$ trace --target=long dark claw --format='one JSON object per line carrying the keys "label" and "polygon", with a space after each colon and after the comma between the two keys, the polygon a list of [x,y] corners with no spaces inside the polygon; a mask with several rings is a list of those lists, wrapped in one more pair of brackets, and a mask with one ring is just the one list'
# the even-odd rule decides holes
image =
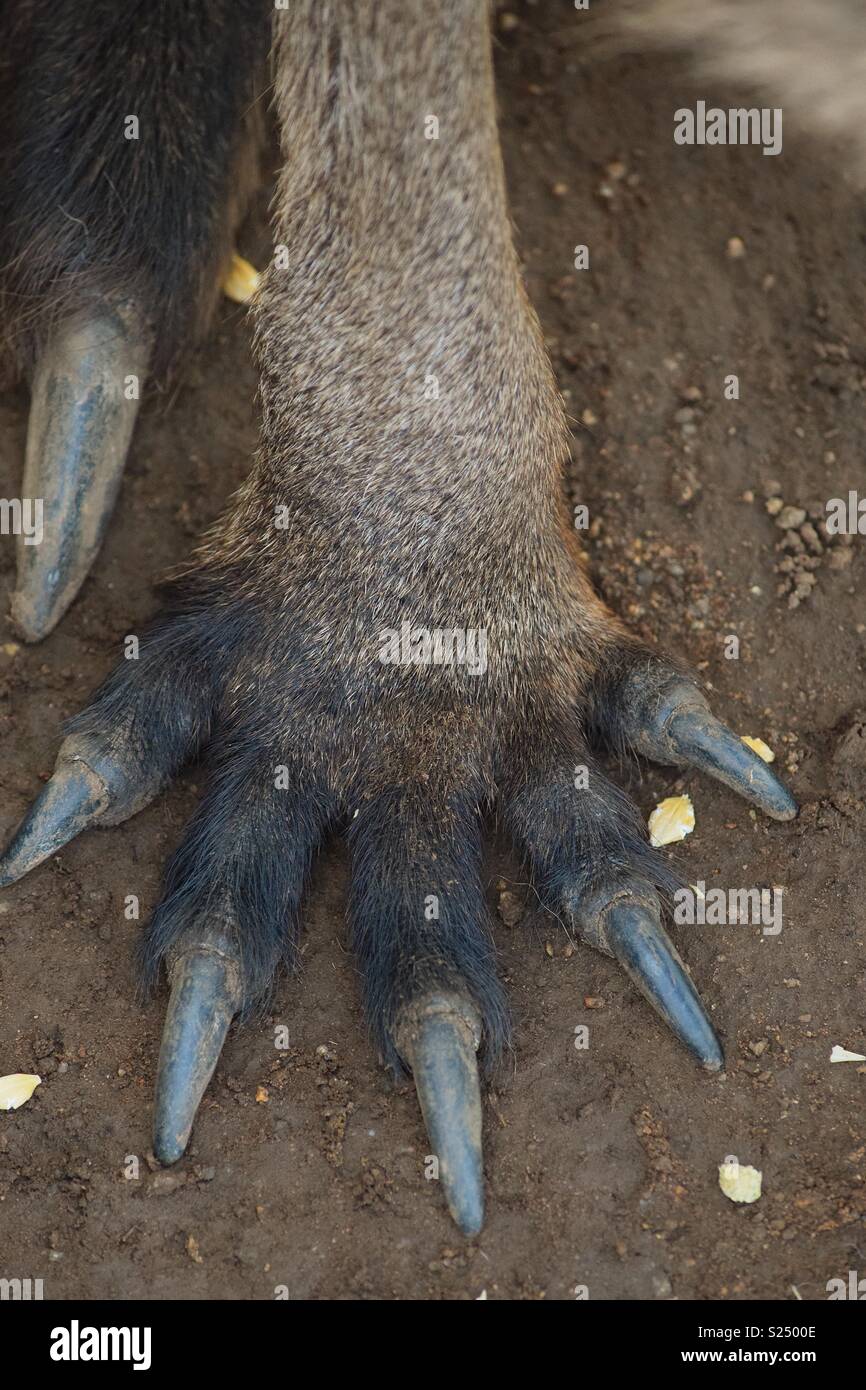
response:
{"label": "long dark claw", "polygon": [[38,641],[49,633],[74,599],[98,551],[118,492],[150,355],[150,338],[135,307],[129,303],[100,300],[88,317],[70,319],[58,328],[40,357],[33,376],[22,497],[42,507],[42,539],[22,534],[18,539],[18,580],[11,607],[12,620],[27,641]]}
{"label": "long dark claw", "polygon": [[717,1071],[724,1065],[723,1051],[699,996],[677,952],[659,920],[657,908],[635,898],[621,898],[610,905],[601,917],[600,932],[602,942],[623,967],[632,981],[706,1070]]}
{"label": "long dark claw", "polygon": [[790,820],[798,814],[798,805],[791,793],[754,751],[713,715],[705,698],[698,688],[686,680],[675,679],[651,693],[635,682],[626,697],[627,714],[624,724],[626,736],[637,750],[655,761],[676,766],[693,766],[716,778],[750,801],[772,818],[783,821]]}
{"label": "long dark claw", "polygon": [[796,817],[799,807],[792,794],[759,756],[710,712],[695,711],[675,715],[667,725],[667,734],[673,749],[684,761],[715,777],[749,800],[774,819],[785,821]]}
{"label": "long dark claw", "polygon": [[93,737],[73,733],[61,744],[52,776],[37,797],[0,859],[0,888],[8,886],[39,865],[87,828],[97,823],[105,826],[118,824],[146,805],[158,791],[163,781],[162,776],[146,776],[134,767],[129,758],[100,745]]}
{"label": "long dark claw", "polygon": [[431,1146],[438,1161],[439,1174],[450,1214],[466,1236],[475,1235],[482,1227],[484,1216],[481,1098],[476,1051],[480,1041],[480,1020],[473,1006],[462,996],[439,993],[422,997],[403,1009],[397,1032],[399,1051],[411,1068]]}
{"label": "long dark claw", "polygon": [[234,1016],[241,1006],[241,976],[237,949],[229,933],[215,926],[199,931],[192,942],[186,941],[169,966],[171,993],[162,1039],[157,1076],[154,1127],[154,1154],[163,1165],[176,1162],[185,1151],[201,1099],[212,1076]]}
{"label": "long dark claw", "polygon": [[109,803],[108,791],[103,781],[91,767],[81,759],[59,759],[52,777],[37,797],[18,829],[0,862],[0,887],[8,886],[49,857],[98,819]]}

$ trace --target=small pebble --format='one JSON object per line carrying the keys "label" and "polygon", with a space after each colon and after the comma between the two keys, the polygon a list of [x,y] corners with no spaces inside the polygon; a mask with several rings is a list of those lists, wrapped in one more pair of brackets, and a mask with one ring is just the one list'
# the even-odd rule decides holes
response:
{"label": "small pebble", "polygon": [[806,511],[802,508],[787,505],[781,508],[776,515],[776,525],[785,530],[797,529],[807,521]]}

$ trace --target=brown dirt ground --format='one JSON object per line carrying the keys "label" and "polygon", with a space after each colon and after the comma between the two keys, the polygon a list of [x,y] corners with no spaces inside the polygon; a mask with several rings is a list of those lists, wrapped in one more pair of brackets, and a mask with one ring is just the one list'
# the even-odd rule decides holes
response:
{"label": "brown dirt ground", "polygon": [[[611,962],[565,940],[556,922],[538,917],[522,874],[502,846],[490,852],[491,906],[505,880],[528,910],[519,926],[497,922],[497,941],[518,1024],[512,1066],[485,1108],[489,1219],[479,1240],[460,1239],[422,1167],[427,1144],[412,1093],[392,1088],[366,1041],[344,928],[345,853],[336,845],[322,858],[309,902],[303,978],[282,983],[274,1019],[232,1039],[202,1108],[189,1156],[167,1175],[147,1166],[152,1092],[164,996],[143,1008],[134,1002],[133,945],[140,924],[124,920],[124,896],[137,893],[145,917],[158,895],[161,867],[195,801],[196,772],[124,827],[86,835],[0,900],[0,1072],[37,1070],[45,1080],[28,1106],[0,1118],[0,1275],[44,1277],[46,1297],[270,1298],[284,1284],[292,1298],[568,1298],[584,1283],[593,1298],[824,1298],[826,1280],[866,1266],[866,1076],[862,1067],[828,1065],[832,1043],[866,1051],[865,759],[857,722],[864,712],[864,542],[855,539],[852,563],[823,556],[811,596],[794,608],[778,589],[781,533],[764,506],[764,485],[776,479],[786,503],[808,507],[863,483],[866,293],[863,206],[834,153],[786,130],[784,155],[768,160],[756,149],[679,149],[672,142],[672,110],[707,95],[726,106],[737,93],[699,90],[678,59],[603,58],[581,49],[571,6],[514,7],[521,24],[497,43],[504,140],[514,216],[527,276],[575,422],[574,496],[591,507],[590,559],[600,588],[635,626],[701,667],[724,717],[774,746],[804,806],[800,822],[782,827],[756,817],[730,793],[688,776],[698,829],[670,853],[691,881],[786,889],[783,932],[769,938],[756,926],[680,928],[679,941],[727,1046],[727,1074],[714,1080],[699,1074]],[[52,765],[61,720],[76,710],[154,608],[151,580],[183,556],[244,475],[256,440],[255,380],[243,314],[227,304],[181,389],[145,407],[110,537],[84,593],[55,635],[37,649],[0,647],[0,835],[11,830]],[[24,392],[0,399],[1,495],[17,496],[26,412]],[[729,1153],[764,1170],[761,1201],[737,1208],[718,1191],[717,1166]],[[645,812],[681,783],[654,767],[631,785]],[[253,260],[268,256],[265,189],[241,243]],[[13,542],[0,550],[4,591],[13,581]],[[590,245],[590,272],[572,270],[575,244]],[[723,400],[722,378],[738,373],[742,399]],[[740,635],[740,661],[723,659],[722,637]],[[574,1028],[590,1023],[590,1050],[574,1050]],[[272,1025],[288,1025],[290,1050],[275,1050]],[[140,1178],[123,1177],[129,1154],[140,1157]],[[729,238],[742,238],[745,255],[728,255]]]}

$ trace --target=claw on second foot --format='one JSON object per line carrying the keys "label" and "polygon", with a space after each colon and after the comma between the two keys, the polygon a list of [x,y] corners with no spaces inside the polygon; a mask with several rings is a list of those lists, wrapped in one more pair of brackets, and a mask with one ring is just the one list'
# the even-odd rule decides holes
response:
{"label": "claw on second foot", "polygon": [[441,993],[423,995],[402,1010],[397,1031],[400,1053],[411,1068],[427,1132],[439,1166],[439,1176],[450,1213],[464,1234],[471,1237],[480,1231],[484,1218],[484,1199],[481,1098],[477,1054],[480,1038],[480,1021],[474,1006],[464,997]]}
{"label": "claw on second foot", "polygon": [[27,642],[38,642],[52,630],[78,593],[100,546],[118,492],[150,356],[150,337],[133,305],[105,300],[96,304],[88,317],[76,317],[59,326],[41,354],[33,376],[22,494],[37,511],[39,535],[22,533],[18,542],[18,577],[11,608],[12,621]]}
{"label": "claw on second foot", "polygon": [[242,1001],[241,974],[237,949],[229,933],[216,926],[207,926],[197,932],[193,941],[185,941],[182,950],[173,958],[169,970],[171,993],[162,1039],[157,1074],[153,1144],[155,1157],[166,1166],[177,1161],[186,1149],[199,1105],[214,1072],[234,1015],[239,1011]]}

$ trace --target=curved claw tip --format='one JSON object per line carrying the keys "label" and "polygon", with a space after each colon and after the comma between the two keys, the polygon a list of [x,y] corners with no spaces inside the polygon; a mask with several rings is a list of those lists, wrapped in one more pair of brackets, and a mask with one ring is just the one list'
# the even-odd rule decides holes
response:
{"label": "curved claw tip", "polygon": [[37,797],[0,860],[0,889],[13,883],[55,853],[86,828],[96,821],[109,804],[109,793],[101,778],[80,758],[60,756],[52,776]]}
{"label": "curved claw tip", "polygon": [[604,938],[609,949],[644,996],[708,1072],[717,1072],[724,1066],[724,1052],[701,1000],[676,950],[660,923],[656,911],[635,900],[617,902],[607,910],[604,923]]}
{"label": "curved claw tip", "polygon": [[479,1234],[482,1228],[484,1220],[484,1211],[483,1196],[479,1195],[476,1201],[459,1210],[449,1201],[449,1210],[453,1218],[462,1232],[467,1238],[471,1238]]}
{"label": "curved claw tip", "polygon": [[176,1162],[185,1151],[200,1102],[215,1069],[233,1017],[242,1002],[236,958],[206,945],[191,950],[176,961],[171,972],[172,988],[163,1034],[157,1073],[153,1151],[158,1160],[167,1165]]}
{"label": "curved claw tip", "polygon": [[153,1145],[153,1153],[160,1164],[165,1167],[170,1166],[177,1162],[184,1154],[191,1130],[191,1123],[185,1137],[173,1136],[168,1128],[163,1129],[158,1122],[155,1122]]}
{"label": "curved claw tip", "polygon": [[43,597],[29,592],[27,586],[14,590],[11,601],[9,615],[10,623],[17,634],[28,644],[34,644],[43,640],[54,628],[62,615],[58,604],[56,613],[52,596]]}
{"label": "curved claw tip", "polygon": [[776,820],[787,821],[795,818],[800,810],[797,801],[764,760],[711,713],[691,710],[674,716],[668,724],[667,732],[672,747],[680,757],[717,778]]}
{"label": "curved claw tip", "polygon": [[480,1036],[480,1025],[474,1009],[466,1000],[436,994],[410,1005],[400,1030],[406,1039],[403,1051],[412,1071],[428,1135],[439,1164],[439,1175],[450,1214],[465,1236],[475,1236],[483,1226],[484,1212],[481,1100],[476,1052]]}

